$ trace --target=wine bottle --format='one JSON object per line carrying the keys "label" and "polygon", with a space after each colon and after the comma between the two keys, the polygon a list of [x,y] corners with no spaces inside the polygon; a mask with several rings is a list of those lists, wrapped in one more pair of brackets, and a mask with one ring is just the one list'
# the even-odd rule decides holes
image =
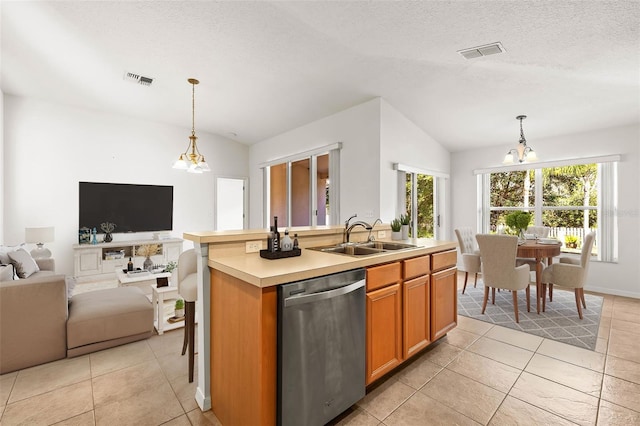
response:
{"label": "wine bottle", "polygon": [[127,271],[133,271],[133,265],[132,258],[130,257],[128,262],[127,265]]}

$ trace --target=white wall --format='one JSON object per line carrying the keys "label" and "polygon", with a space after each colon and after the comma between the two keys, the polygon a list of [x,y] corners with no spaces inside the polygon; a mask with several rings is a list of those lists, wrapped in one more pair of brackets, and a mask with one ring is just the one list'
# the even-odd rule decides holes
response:
{"label": "white wall", "polygon": [[[605,155],[622,154],[622,160],[618,166],[619,190],[618,195],[619,259],[617,263],[592,262],[587,281],[586,289],[606,293],[640,298],[640,130],[640,126],[625,126],[591,132],[567,135],[553,138],[530,141],[539,158],[546,161]],[[452,154],[452,229],[463,226],[469,226],[475,229],[477,220],[476,179],[472,170],[490,167],[499,166],[509,146],[504,145],[461,152]]]}
{"label": "white wall", "polygon": [[[450,153],[435,140],[412,122],[386,101],[382,99],[381,108],[381,163],[380,186],[380,203],[381,217],[385,218],[386,222],[404,212],[400,211],[396,212],[396,204],[389,201],[398,199],[398,188],[403,187],[398,185],[398,172],[393,169],[393,163],[400,163],[425,170],[446,174],[450,174]],[[446,204],[450,196],[448,187],[444,188],[441,199]],[[440,239],[449,238],[446,228]],[[444,214],[442,225],[446,225],[447,214]],[[445,206],[445,213],[449,206]]]}
{"label": "white wall", "polygon": [[341,213],[341,221],[355,213],[365,221],[365,211],[372,211],[376,218],[379,214],[378,204],[380,117],[380,99],[375,99],[271,138],[251,146],[250,153],[250,228],[263,228],[263,187],[262,170],[258,167],[261,163],[339,142],[343,143],[340,164],[341,193],[340,197]]}
{"label": "white wall", "polygon": [[4,238],[4,216],[5,214],[4,209],[5,205],[4,200],[4,181],[5,183],[4,174],[4,112],[4,98],[2,90],[0,90],[0,243]]}
{"label": "white wall", "polygon": [[[47,244],[56,259],[56,272],[73,274],[73,254],[71,245],[77,243],[78,225],[78,181],[85,181],[169,185],[174,185],[174,211],[172,236],[181,238],[184,232],[214,229],[214,177],[218,175],[240,177],[248,177],[248,147],[217,135],[198,132],[198,146],[212,168],[212,172],[196,175],[172,169],[171,165],[188,144],[189,129],[117,115],[68,107],[30,99],[4,95],[5,210],[3,239],[0,243],[13,244],[24,241],[24,228],[32,226],[55,226],[56,242]],[[114,241],[151,237],[151,233],[133,234],[115,234]],[[184,247],[190,247],[193,243],[187,242]]]}

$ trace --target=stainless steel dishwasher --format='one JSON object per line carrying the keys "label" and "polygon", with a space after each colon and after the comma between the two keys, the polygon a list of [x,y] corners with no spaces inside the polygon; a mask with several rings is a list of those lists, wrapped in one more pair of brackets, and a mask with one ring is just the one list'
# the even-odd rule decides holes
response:
{"label": "stainless steel dishwasher", "polygon": [[323,425],[365,396],[365,269],[358,269],[283,285],[278,288],[278,424],[284,426],[300,426]]}

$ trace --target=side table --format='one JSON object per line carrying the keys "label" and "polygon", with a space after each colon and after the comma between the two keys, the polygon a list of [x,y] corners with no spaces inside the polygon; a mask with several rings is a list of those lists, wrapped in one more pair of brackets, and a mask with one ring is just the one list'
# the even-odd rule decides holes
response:
{"label": "side table", "polygon": [[176,299],[179,297],[178,288],[174,286],[167,286],[158,288],[156,284],[151,285],[152,298],[152,302],[154,309],[154,325],[159,335],[163,334],[165,330],[170,330],[182,327],[184,327],[184,320],[173,323],[169,323],[165,317],[163,308],[165,299]]}

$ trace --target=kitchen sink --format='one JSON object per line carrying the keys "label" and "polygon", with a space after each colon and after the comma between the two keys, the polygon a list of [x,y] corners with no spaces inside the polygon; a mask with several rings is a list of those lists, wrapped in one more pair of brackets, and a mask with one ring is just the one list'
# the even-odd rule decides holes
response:
{"label": "kitchen sink", "polygon": [[358,257],[363,256],[368,256],[385,253],[390,251],[405,250],[418,247],[416,245],[400,243],[382,242],[374,241],[374,242],[347,244],[340,244],[328,246],[311,247],[307,249],[313,250]]}

